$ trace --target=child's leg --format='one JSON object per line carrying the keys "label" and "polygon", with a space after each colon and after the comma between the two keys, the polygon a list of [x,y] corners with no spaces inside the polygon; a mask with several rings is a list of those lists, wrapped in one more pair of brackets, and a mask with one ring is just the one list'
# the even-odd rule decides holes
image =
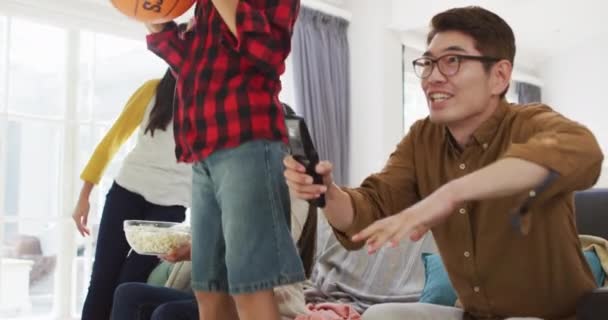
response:
{"label": "child's leg", "polygon": [[217,195],[222,214],[222,225],[225,247],[225,263],[230,294],[234,297],[239,316],[243,319],[278,319],[278,308],[271,288],[281,285],[298,282],[304,280],[303,268],[290,232],[290,206],[288,190],[284,179],[282,161],[285,154],[285,147],[282,143],[260,140],[246,143],[236,148],[217,152],[208,159],[212,179],[217,191]]}
{"label": "child's leg", "polygon": [[209,175],[209,171],[206,162],[194,163],[193,170],[192,202],[191,213],[192,243],[192,287],[195,292],[200,320],[213,320],[217,319],[238,320],[234,303],[228,293],[228,282],[225,264],[225,247],[222,229],[221,212],[216,197],[216,189]]}
{"label": "child's leg", "polygon": [[243,320],[270,319],[271,320],[280,320],[281,316],[279,313],[278,306],[275,299],[274,294],[272,289],[267,289],[269,290],[258,291],[254,293],[233,295],[236,303],[236,307],[239,315],[238,319]]}
{"label": "child's leg", "polygon": [[[211,320],[220,319],[225,320],[239,320],[234,302],[230,295],[222,293],[214,293],[199,291],[195,291],[195,295],[198,303],[199,320]],[[247,318],[240,318],[241,320]]]}

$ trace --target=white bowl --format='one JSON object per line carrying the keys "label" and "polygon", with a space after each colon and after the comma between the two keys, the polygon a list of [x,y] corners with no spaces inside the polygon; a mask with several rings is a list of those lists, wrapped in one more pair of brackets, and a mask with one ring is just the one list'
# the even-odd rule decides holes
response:
{"label": "white bowl", "polygon": [[140,255],[163,255],[174,249],[191,242],[191,238],[190,227],[184,224],[171,222],[136,220],[125,220],[123,226],[127,241],[133,250]]}

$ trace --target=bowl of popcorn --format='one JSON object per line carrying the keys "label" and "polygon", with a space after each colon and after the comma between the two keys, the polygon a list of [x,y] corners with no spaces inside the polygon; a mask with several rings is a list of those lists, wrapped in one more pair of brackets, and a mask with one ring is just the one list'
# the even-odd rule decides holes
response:
{"label": "bowl of popcorn", "polygon": [[191,239],[190,227],[182,223],[156,221],[134,220],[125,220],[123,226],[127,241],[133,250],[140,255],[164,255],[174,249],[186,244],[190,243]]}

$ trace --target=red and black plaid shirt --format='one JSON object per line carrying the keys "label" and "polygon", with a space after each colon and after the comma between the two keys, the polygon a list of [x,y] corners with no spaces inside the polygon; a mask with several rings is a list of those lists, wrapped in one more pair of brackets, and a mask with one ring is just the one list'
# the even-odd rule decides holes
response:
{"label": "red and black plaid shirt", "polygon": [[277,95],[281,89],[280,76],[285,70],[284,62],[291,49],[291,36],[299,8],[299,0],[240,0],[237,7],[236,24],[238,39],[232,34],[210,0],[197,0],[194,25],[190,32],[180,33],[175,23],[168,24],[163,32],[147,35],[148,48],[167,62],[177,75],[178,106],[174,113],[174,131],[176,143],[176,154],[179,161],[194,162],[202,160],[215,151],[224,148],[235,147],[249,140],[258,139],[281,140],[287,143],[287,137],[282,108]]}

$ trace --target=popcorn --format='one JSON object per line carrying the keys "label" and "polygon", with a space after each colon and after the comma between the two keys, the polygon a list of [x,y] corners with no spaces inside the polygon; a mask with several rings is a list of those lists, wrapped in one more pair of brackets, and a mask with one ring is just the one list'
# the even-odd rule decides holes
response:
{"label": "popcorn", "polygon": [[186,226],[175,225],[171,227],[163,227],[152,224],[148,224],[142,223],[138,225],[129,225],[125,222],[124,230],[128,242],[134,251],[142,255],[163,255],[174,249],[191,242],[191,236],[189,231]]}

